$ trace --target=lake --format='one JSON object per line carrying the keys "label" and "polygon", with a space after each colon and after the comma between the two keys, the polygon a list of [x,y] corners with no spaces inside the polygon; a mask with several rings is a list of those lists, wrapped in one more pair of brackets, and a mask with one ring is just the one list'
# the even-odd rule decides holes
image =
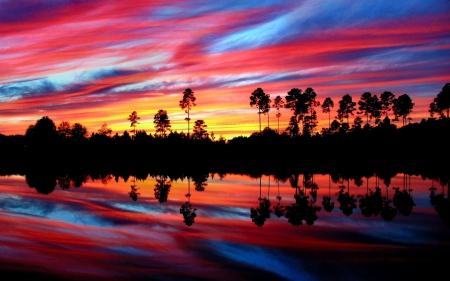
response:
{"label": "lake", "polygon": [[[78,280],[82,278],[105,280],[117,279],[188,280],[326,280],[416,280],[421,273],[434,278],[447,269],[450,241],[448,187],[436,181],[420,177],[398,174],[391,178],[387,189],[384,180],[374,177],[348,180],[328,175],[296,175],[279,180],[272,176],[251,177],[247,175],[227,174],[201,174],[189,178],[172,180],[168,177],[148,175],[145,180],[128,177],[105,175],[100,178],[92,176],[67,176],[13,175],[0,177],[0,269],[4,272],[12,272],[19,276],[45,276],[50,279]],[[329,199],[328,212],[322,203],[325,196]]]}

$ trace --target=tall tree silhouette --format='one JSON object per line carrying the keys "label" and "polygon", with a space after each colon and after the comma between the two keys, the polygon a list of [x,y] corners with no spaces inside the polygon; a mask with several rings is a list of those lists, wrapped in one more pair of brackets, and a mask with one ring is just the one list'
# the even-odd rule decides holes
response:
{"label": "tall tree silhouette", "polygon": [[269,112],[270,108],[270,104],[271,100],[270,101],[270,96],[264,93],[264,91],[260,88],[258,88],[254,91],[253,91],[250,97],[250,105],[251,107],[256,106],[258,109],[260,133],[261,131],[261,114],[265,114]]}
{"label": "tall tree silhouette", "polygon": [[69,122],[67,121],[62,121],[58,126],[57,130],[57,134],[60,138],[65,139],[67,139],[71,137],[71,126]]}
{"label": "tall tree silhouette", "polygon": [[208,134],[206,129],[207,127],[207,126],[204,121],[205,120],[196,120],[195,123],[192,138],[197,140],[204,139],[208,138]]}
{"label": "tall tree silhouette", "polygon": [[294,115],[298,125],[300,122],[302,126],[303,124],[304,117],[309,111],[309,106],[308,95],[302,94],[302,93],[301,89],[295,88],[294,88],[289,91],[285,97],[286,103],[285,107],[291,109],[292,112],[293,110],[293,115]]}
{"label": "tall tree silhouette", "polygon": [[377,124],[379,122],[381,115],[382,103],[381,103],[376,95],[372,95],[370,92],[366,92],[362,94],[362,95],[359,102],[358,103],[359,107],[357,108],[361,111],[357,113],[361,113],[365,115],[366,115],[366,125],[370,124],[369,123],[369,119],[375,118]]}
{"label": "tall tree silhouette", "polygon": [[393,103],[395,99],[395,95],[392,92],[386,91],[382,93],[380,97],[381,107],[381,113],[386,115],[387,118],[388,116],[388,111],[391,111],[392,109]]}
{"label": "tall tree silhouette", "polygon": [[112,133],[112,129],[107,126],[107,123],[104,122],[101,127],[97,132],[100,136],[101,135],[108,137],[111,137]]}
{"label": "tall tree silhouette", "polygon": [[282,98],[278,95],[275,99],[273,105],[274,108],[276,108],[277,112],[276,116],[278,121],[278,127],[277,132],[280,133],[279,128],[279,120],[281,116],[281,114],[279,110],[284,107],[284,102]]}
{"label": "tall tree silhouette", "polygon": [[156,130],[156,133],[159,133],[159,136],[165,138],[166,136],[166,131],[170,131],[170,129],[171,127],[169,118],[167,114],[167,111],[163,110],[159,110],[157,114],[155,114],[154,118],[154,122]]}
{"label": "tall tree silhouette", "polygon": [[356,103],[352,101],[352,97],[346,93],[339,102],[339,107],[337,111],[338,116],[336,118],[340,120],[341,123],[343,123],[343,119],[346,118],[347,120],[347,127],[349,127],[349,115],[354,115],[353,112],[357,109],[355,108],[356,104]]}
{"label": "tall tree silhouette", "polygon": [[402,117],[402,121],[403,127],[406,123],[406,120],[410,113],[411,113],[414,106],[414,103],[412,103],[412,99],[406,94],[404,94],[395,99],[393,103],[393,111],[396,118],[395,120],[398,120],[398,117]]}
{"label": "tall tree silhouette", "polygon": [[288,126],[286,129],[286,131],[291,137],[295,137],[299,135],[299,131],[300,131],[298,124],[297,117],[295,116],[291,116],[290,119]]}
{"label": "tall tree silhouette", "polygon": [[74,123],[71,128],[71,137],[74,139],[80,139],[87,138],[88,136],[88,132],[86,127],[79,123]]}
{"label": "tall tree silhouette", "polygon": [[310,135],[313,134],[314,130],[317,125],[317,114],[314,108],[318,106],[320,106],[320,102],[316,100],[317,95],[313,89],[314,88],[307,88],[304,93],[309,115],[305,117],[305,121],[304,132]]}
{"label": "tall tree silhouette", "polygon": [[331,127],[331,117],[330,119],[331,108],[335,107],[334,106],[334,103],[332,99],[329,97],[327,97],[324,101],[321,106],[322,108],[322,112],[325,113],[329,113],[329,130]]}
{"label": "tall tree silhouette", "polygon": [[448,119],[449,117],[450,103],[450,83],[446,83],[439,94],[437,96],[430,105],[430,113],[433,118],[434,113],[438,113],[441,117],[445,116],[444,112],[446,109],[447,117]]}
{"label": "tall tree silhouette", "polygon": [[190,111],[193,106],[195,106],[196,97],[194,96],[194,92],[189,88],[188,88],[183,92],[183,96],[182,100],[179,101],[179,105],[183,111],[184,109],[186,114],[187,113],[188,116],[184,119],[188,122],[188,139],[190,136]]}
{"label": "tall tree silhouette", "polygon": [[130,131],[134,133],[134,137],[136,134],[136,128],[137,124],[141,124],[137,121],[140,120],[140,116],[139,118],[136,111],[134,111],[128,116],[130,117],[126,120],[129,120],[131,123],[130,127],[134,128]]}
{"label": "tall tree silhouette", "polygon": [[48,116],[43,117],[37,121],[35,125],[30,125],[27,130],[26,132],[26,136],[34,140],[43,141],[48,141],[55,138],[57,136],[56,131],[56,127],[54,123]]}

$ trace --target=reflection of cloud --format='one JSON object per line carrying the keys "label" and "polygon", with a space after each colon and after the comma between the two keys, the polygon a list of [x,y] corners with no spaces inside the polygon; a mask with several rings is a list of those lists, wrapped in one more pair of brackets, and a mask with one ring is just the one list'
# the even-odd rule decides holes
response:
{"label": "reflection of cloud", "polygon": [[85,225],[101,227],[111,227],[117,225],[126,224],[132,222],[120,219],[116,219],[111,217],[102,216],[97,213],[95,214],[83,206],[83,205],[72,202],[66,202],[60,204],[53,202],[40,201],[40,200],[15,196],[2,196],[0,199],[0,209],[12,212],[20,215],[33,216],[39,216],[51,220],[60,221],[77,225]]}
{"label": "reflection of cloud", "polygon": [[268,271],[272,272],[289,280],[315,280],[315,278],[306,271],[303,268],[300,261],[283,255],[281,252],[275,251],[270,251],[259,247],[240,244],[230,243],[219,241],[212,241],[210,246],[221,255],[238,262],[242,263]]}

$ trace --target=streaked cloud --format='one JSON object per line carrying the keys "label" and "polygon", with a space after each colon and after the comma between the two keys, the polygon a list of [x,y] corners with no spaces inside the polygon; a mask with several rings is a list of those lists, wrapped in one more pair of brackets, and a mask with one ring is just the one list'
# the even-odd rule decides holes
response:
{"label": "streaked cloud", "polygon": [[[83,123],[91,132],[97,130],[104,121],[117,133],[129,128],[125,118],[134,110],[142,115],[141,128],[153,133],[152,116],[162,107],[172,116],[173,128],[179,130],[185,127],[183,111],[177,107],[184,88],[192,88],[197,96],[197,105],[193,111],[193,118],[204,118],[210,131],[230,137],[250,133],[256,129],[257,115],[249,106],[249,94],[259,86],[272,96],[284,95],[292,88],[314,87],[320,100],[330,96],[336,101],[349,92],[355,99],[368,90],[376,95],[388,89],[398,95],[407,93],[415,100],[429,104],[433,98],[450,79],[450,42],[448,38],[450,31],[449,2],[445,0],[396,2],[388,1],[356,2],[347,0],[331,1],[230,1],[213,3],[202,1],[182,1],[167,3],[163,1],[61,1],[15,1],[3,0],[0,15],[0,56],[3,66],[0,70],[0,134],[23,134],[31,121],[47,115],[57,123],[66,120]],[[426,106],[417,106],[413,114],[414,120],[429,116]],[[290,112],[282,110],[281,127],[286,127]],[[319,113],[319,127],[327,123],[326,116]],[[224,122],[228,124],[245,124],[241,126],[221,126]]]}

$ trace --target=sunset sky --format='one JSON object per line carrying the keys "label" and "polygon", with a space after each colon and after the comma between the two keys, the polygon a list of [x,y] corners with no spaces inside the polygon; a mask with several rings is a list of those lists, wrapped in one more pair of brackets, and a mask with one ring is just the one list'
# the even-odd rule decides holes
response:
{"label": "sunset sky", "polygon": [[[356,102],[364,91],[379,95],[384,91],[391,91],[396,95],[409,94],[416,105],[412,115],[414,123],[428,116],[428,105],[450,79],[450,4],[449,0],[369,1],[332,0],[328,1],[187,1],[112,1],[98,0],[80,1],[0,0],[0,134],[24,134],[27,127],[46,115],[58,125],[61,121],[78,122],[86,126],[90,132],[96,132],[105,121],[116,133],[131,129],[127,117],[135,110],[141,118],[138,128],[154,134],[153,117],[159,109],[167,110],[173,129],[179,132],[187,130],[186,115],[178,104],[185,88],[191,88],[198,100],[191,113],[192,120],[203,119],[208,126],[208,131],[229,138],[258,130],[257,109],[249,106],[249,95],[259,86],[273,99],[278,95],[284,97],[291,88],[314,88],[321,102],[328,96],[336,103],[345,94],[351,94]],[[291,114],[289,110],[283,108],[280,123],[284,130]],[[328,116],[318,109],[319,127],[328,126]],[[270,126],[276,126],[275,110],[270,111]]]}

